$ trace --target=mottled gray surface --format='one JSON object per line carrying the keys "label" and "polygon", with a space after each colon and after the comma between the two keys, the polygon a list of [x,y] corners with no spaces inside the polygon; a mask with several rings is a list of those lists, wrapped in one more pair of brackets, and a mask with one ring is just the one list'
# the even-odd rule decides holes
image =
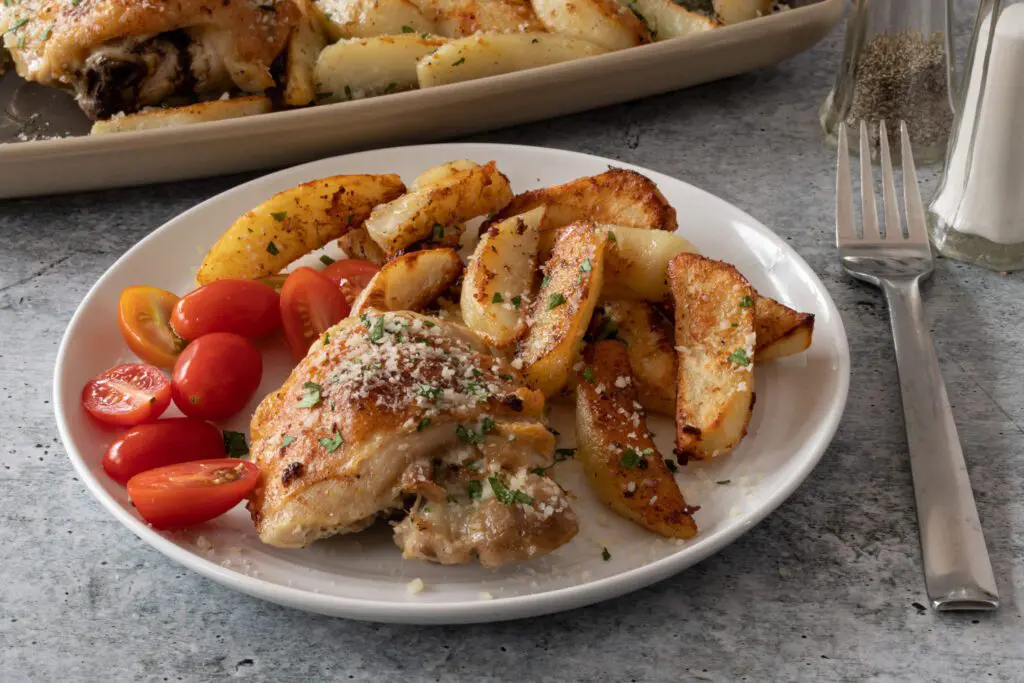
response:
{"label": "mottled gray surface", "polygon": [[814,111],[830,84],[841,36],[836,32],[825,44],[777,68],[677,94],[478,137],[482,140],[552,146],[609,156],[683,178],[740,206],[786,237],[819,273],[842,310],[854,358],[849,406],[836,438],[816,472],[780,510],[728,549],[681,575],[622,599],[556,616],[495,625],[442,628],[382,626],[308,615],[236,594],[175,565],[137,540],[96,503],[78,481],[56,437],[50,401],[51,373],[60,336],[81,297],[108,266],[148,231],[196,203],[247,179],[236,177],[142,189],[0,203],[0,386],[4,401],[0,465],[0,681],[213,680],[235,676],[255,680],[652,680],[967,681],[1024,679],[1024,627],[1016,593],[1024,583],[1023,505],[1024,475],[1024,356],[1019,352],[1024,313],[1021,280],[943,261],[926,292],[926,304],[968,460],[1004,606],[996,615],[938,615],[925,609],[898,387],[885,312],[877,293],[841,276],[831,247],[832,153],[821,145]]}

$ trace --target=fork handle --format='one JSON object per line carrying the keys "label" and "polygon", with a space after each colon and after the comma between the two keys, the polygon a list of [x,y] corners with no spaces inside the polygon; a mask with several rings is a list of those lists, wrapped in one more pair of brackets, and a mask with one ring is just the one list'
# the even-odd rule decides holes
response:
{"label": "fork handle", "polygon": [[888,304],[897,360],[917,510],[927,594],[934,609],[941,610],[992,610],[998,607],[997,589],[964,458],[936,353],[925,323],[918,279],[882,283]]}

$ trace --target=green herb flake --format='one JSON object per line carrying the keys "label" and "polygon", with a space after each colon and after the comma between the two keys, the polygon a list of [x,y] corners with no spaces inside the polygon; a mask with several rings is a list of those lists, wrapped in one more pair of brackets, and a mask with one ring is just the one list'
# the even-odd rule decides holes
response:
{"label": "green herb flake", "polygon": [[282,447],[286,447],[293,443],[297,438],[291,435],[285,435],[282,439]]}
{"label": "green herb flake", "polygon": [[751,361],[749,357],[744,349],[737,349],[727,357],[729,361],[741,366],[745,367],[750,365]]}
{"label": "green herb flake", "polygon": [[330,340],[330,337],[329,332],[324,332],[321,339],[322,339],[322,344],[325,345],[329,344]]}
{"label": "green herb flake", "polygon": [[332,453],[343,445],[344,440],[341,434],[335,431],[332,437],[323,437],[319,439],[319,445],[327,451],[327,452]]}
{"label": "green herb flake", "polygon": [[499,378],[506,381],[512,381],[514,378],[514,376],[510,374],[499,374]]}
{"label": "green herb flake", "polygon": [[194,396],[190,396],[189,400],[192,405],[197,405],[199,401],[198,396],[192,395]]}
{"label": "green herb flake", "polygon": [[607,547],[603,547],[602,550],[601,554],[602,560],[607,562],[611,559],[611,555]]}
{"label": "green herb flake", "polygon": [[432,236],[434,241],[439,241],[443,240],[445,233],[444,226],[439,223],[434,223],[432,230]]}
{"label": "green herb flake", "polygon": [[491,432],[495,429],[495,423],[490,417],[486,416],[482,419],[480,431],[481,435],[485,435]]}
{"label": "green herb flake", "polygon": [[225,430],[222,434],[224,444],[225,452],[229,458],[243,458],[249,454],[249,448],[247,443],[245,434],[240,432]]}
{"label": "green herb flake", "polygon": [[582,372],[583,378],[590,384],[594,384],[596,380],[595,374],[590,367],[585,367]]}
{"label": "green herb flake", "polygon": [[542,289],[546,287],[547,287],[551,280],[550,276],[545,276],[542,280],[540,285]]}
{"label": "green herb flake", "polygon": [[287,211],[283,211],[279,212],[271,212],[271,216],[275,221],[279,222],[283,222],[287,217]]}
{"label": "green herb flake", "polygon": [[517,295],[510,300],[515,309],[519,309],[521,305],[522,301],[522,297],[519,295]]}
{"label": "green herb flake", "polygon": [[479,471],[481,467],[481,461],[478,459],[472,459],[467,461],[463,464],[466,468],[472,471]]}
{"label": "green herb flake", "polygon": [[508,505],[519,503],[528,505],[533,503],[534,499],[524,492],[510,489],[504,484],[498,476],[490,476],[488,479],[495,496],[501,503]]}
{"label": "green herb flake", "polygon": [[322,386],[314,382],[306,382],[303,386],[303,392],[299,402],[299,407],[306,408],[311,408],[319,405],[322,399]]}
{"label": "green herb flake", "polygon": [[411,27],[407,25],[402,25],[401,30],[402,33],[415,33],[415,30]]}
{"label": "green herb flake", "polygon": [[638,467],[641,459],[640,455],[636,451],[631,448],[626,448],[625,451],[619,461],[619,463],[623,468],[632,469]]}
{"label": "green herb flake", "polygon": [[344,88],[345,95],[348,101],[349,100],[353,100],[353,94],[351,89],[349,85],[345,85]]}
{"label": "green herb flake", "polygon": [[329,99],[327,98],[333,97],[334,93],[330,91],[319,91],[315,93],[315,99],[319,100]]}
{"label": "green herb flake", "polygon": [[592,271],[592,264],[589,258],[586,258],[579,268],[582,273],[587,273]]}
{"label": "green herb flake", "polygon": [[398,91],[398,84],[395,82],[389,82],[383,91],[383,94],[390,94]]}
{"label": "green herb flake", "polygon": [[329,266],[336,262],[333,258],[325,254],[319,257],[320,262],[324,264],[325,266]]}
{"label": "green herb flake", "polygon": [[431,418],[427,417],[423,417],[417,425],[417,432],[421,432],[431,424]]}
{"label": "green herb flake", "polygon": [[753,298],[749,296],[744,296],[740,301],[740,308],[749,308],[754,306],[755,302]]}
{"label": "green herb flake", "polygon": [[483,489],[481,481],[477,480],[470,480],[467,484],[467,491],[471,499],[478,500],[481,498]]}
{"label": "green herb flake", "polygon": [[495,292],[493,296],[492,297],[492,303],[503,303],[504,301],[502,294],[499,292]]}
{"label": "green herb flake", "polygon": [[279,254],[279,250],[276,244],[272,241],[267,243],[266,251],[271,254],[275,256]]}
{"label": "green herb flake", "polygon": [[44,41],[48,40],[52,34],[53,24],[49,25],[41,36],[41,40]]}
{"label": "green herb flake", "polygon": [[664,462],[669,471],[674,474],[678,472],[678,466],[675,460],[670,459],[666,459]]}
{"label": "green herb flake", "polygon": [[23,18],[11,24],[11,27],[4,33],[13,33],[25,25],[29,22],[29,18]]}
{"label": "green herb flake", "polygon": [[372,342],[376,342],[382,339],[384,335],[384,320],[383,316],[379,316],[374,320],[369,332],[369,340]]}
{"label": "green herb flake", "polygon": [[431,401],[436,401],[439,397],[442,390],[440,387],[434,386],[427,384],[420,384],[418,388],[418,395]]}
{"label": "green herb flake", "polygon": [[435,323],[425,320],[424,319],[423,324],[425,328],[430,329],[436,326]]}
{"label": "green herb flake", "polygon": [[612,231],[608,231],[607,234],[607,241],[613,242],[617,242],[617,239],[615,235]]}
{"label": "green herb flake", "polygon": [[566,303],[566,300],[563,294],[559,292],[556,292],[549,295],[547,302],[547,310],[552,310]]}
{"label": "green herb flake", "polygon": [[464,57],[461,57],[461,58],[453,63],[452,66],[458,66],[462,64],[466,61]]}

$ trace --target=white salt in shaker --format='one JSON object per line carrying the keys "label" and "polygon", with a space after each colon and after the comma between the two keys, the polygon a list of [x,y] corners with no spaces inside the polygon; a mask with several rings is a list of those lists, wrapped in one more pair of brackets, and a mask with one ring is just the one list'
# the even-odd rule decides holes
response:
{"label": "white salt in shaker", "polygon": [[942,182],[929,207],[929,226],[935,247],[946,256],[1002,271],[1024,269],[1024,0],[982,0],[967,63]]}

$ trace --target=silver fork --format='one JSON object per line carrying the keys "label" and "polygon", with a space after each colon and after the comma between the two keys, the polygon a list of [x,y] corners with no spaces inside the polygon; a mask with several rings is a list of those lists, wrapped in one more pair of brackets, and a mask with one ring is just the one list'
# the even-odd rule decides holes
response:
{"label": "silver fork", "polygon": [[849,275],[881,288],[886,297],[896,352],[919,525],[926,589],[932,607],[938,610],[992,610],[998,607],[997,589],[960,444],[937,357],[924,320],[919,282],[931,275],[934,268],[906,122],[900,123],[907,236],[903,234],[885,122],[880,123],[884,223],[885,235],[880,234],[874,194],[867,124],[860,122],[862,238],[856,234],[846,125],[840,126],[837,183],[836,236],[842,267]]}

